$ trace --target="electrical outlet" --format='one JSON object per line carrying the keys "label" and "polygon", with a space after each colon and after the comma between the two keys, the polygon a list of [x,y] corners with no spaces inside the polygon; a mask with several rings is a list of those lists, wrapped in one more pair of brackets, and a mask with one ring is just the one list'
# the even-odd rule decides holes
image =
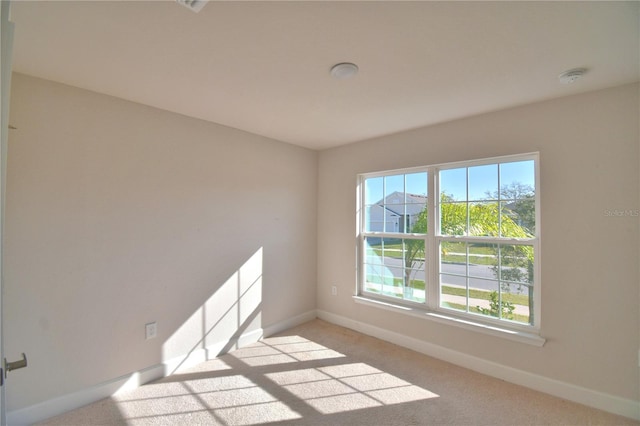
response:
{"label": "electrical outlet", "polygon": [[157,323],[155,322],[151,322],[153,323],[149,323],[145,324],[145,339],[148,340],[156,337],[157,335]]}
{"label": "electrical outlet", "polygon": [[335,296],[338,294],[337,287],[338,286],[332,286],[331,289],[331,293],[334,297]]}

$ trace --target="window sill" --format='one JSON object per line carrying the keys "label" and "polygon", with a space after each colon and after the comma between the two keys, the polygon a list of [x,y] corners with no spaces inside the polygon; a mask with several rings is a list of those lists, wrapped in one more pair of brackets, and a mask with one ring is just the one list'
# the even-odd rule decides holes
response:
{"label": "window sill", "polygon": [[376,308],[383,309],[423,319],[461,328],[472,331],[502,338],[539,347],[541,347],[545,344],[546,340],[537,334],[533,333],[513,330],[464,319],[457,318],[443,313],[432,312],[421,309],[404,306],[356,295],[352,297],[356,303]]}

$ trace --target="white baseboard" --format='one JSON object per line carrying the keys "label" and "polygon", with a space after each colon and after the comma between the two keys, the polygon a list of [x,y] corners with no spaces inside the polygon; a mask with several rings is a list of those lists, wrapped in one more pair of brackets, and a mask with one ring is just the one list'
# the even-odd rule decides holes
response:
{"label": "white baseboard", "polygon": [[328,322],[351,329],[416,351],[487,375],[571,401],[637,420],[640,420],[640,402],[626,399],[563,382],[489,361],[387,330],[322,310],[317,310],[317,317]]}
{"label": "white baseboard", "polygon": [[155,380],[164,376],[165,366],[161,364],[158,364],[133,373],[110,380],[82,390],[58,397],[30,406],[7,412],[7,424],[11,426],[18,425],[29,425],[108,397],[123,389],[131,389],[148,382]]}
{"label": "white baseboard", "polygon": [[206,347],[195,349],[188,353],[163,362],[165,370],[163,376],[167,376],[182,371],[198,364],[214,358],[228,351],[249,345],[257,341],[264,336],[264,330],[261,328],[242,334],[233,344],[229,349],[229,341],[217,342]]}
{"label": "white baseboard", "polygon": [[315,309],[304,313],[264,328],[264,336],[268,337],[272,335],[288,329],[312,320],[318,316]]}
{"label": "white baseboard", "polygon": [[[182,370],[220,355],[229,342],[225,341],[216,343],[205,348],[200,348],[183,355],[126,375],[103,382],[82,390],[58,397],[30,406],[7,412],[7,424],[11,426],[18,425],[30,425],[111,396],[123,391],[134,389],[144,384]],[[316,318],[316,311],[313,310],[264,328],[257,329],[241,335],[234,343],[234,347],[242,347],[255,342],[264,336],[268,336]]]}

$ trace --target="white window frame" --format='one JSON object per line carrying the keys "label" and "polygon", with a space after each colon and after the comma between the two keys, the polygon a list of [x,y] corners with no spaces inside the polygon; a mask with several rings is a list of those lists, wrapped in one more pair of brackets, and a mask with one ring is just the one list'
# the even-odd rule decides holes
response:
{"label": "white window frame", "polygon": [[[539,153],[534,153],[521,154],[409,168],[362,174],[358,176],[358,213],[357,218],[358,245],[357,292],[355,298],[356,302],[443,322],[541,346],[545,342],[539,335],[541,320],[541,267],[540,238],[541,232],[540,209],[540,192]],[[449,236],[441,235],[440,228],[439,172],[442,170],[521,161],[534,160],[535,186],[535,235],[531,238],[525,239],[502,237]],[[524,324],[497,318],[464,312],[440,306],[440,244],[444,241],[456,241],[474,243],[524,244],[534,247],[533,324]],[[427,192],[428,224],[429,234],[420,234],[365,231],[365,179],[403,174],[408,174],[426,171],[428,177]],[[423,238],[425,242],[425,283],[426,301],[422,303],[365,291],[366,272],[364,273],[366,254],[365,237],[382,238]]]}

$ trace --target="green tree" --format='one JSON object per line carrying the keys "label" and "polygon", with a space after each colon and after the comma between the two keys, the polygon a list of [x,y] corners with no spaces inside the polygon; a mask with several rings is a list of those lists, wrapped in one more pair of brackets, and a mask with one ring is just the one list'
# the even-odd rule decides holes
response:
{"label": "green tree", "polygon": [[502,318],[513,319],[513,312],[515,307],[512,303],[500,300],[497,290],[490,293],[490,307],[489,309],[477,306],[478,311],[485,315],[489,315]]}
{"label": "green tree", "polygon": [[[425,256],[425,244],[423,239],[404,239],[404,245],[403,249],[404,259],[404,284],[405,288],[409,287],[414,288],[410,285],[412,272],[416,270],[424,262]],[[426,234],[428,230],[428,224],[427,209],[426,206],[418,215],[413,225],[409,230],[409,232],[414,233]]]}
{"label": "green tree", "polygon": [[500,194],[496,191],[492,193],[488,191],[486,194],[488,198],[496,200],[499,199],[505,204],[506,213],[519,225],[528,230],[531,234],[535,233],[535,189],[529,185],[518,182],[513,182],[502,186],[500,190]]}

